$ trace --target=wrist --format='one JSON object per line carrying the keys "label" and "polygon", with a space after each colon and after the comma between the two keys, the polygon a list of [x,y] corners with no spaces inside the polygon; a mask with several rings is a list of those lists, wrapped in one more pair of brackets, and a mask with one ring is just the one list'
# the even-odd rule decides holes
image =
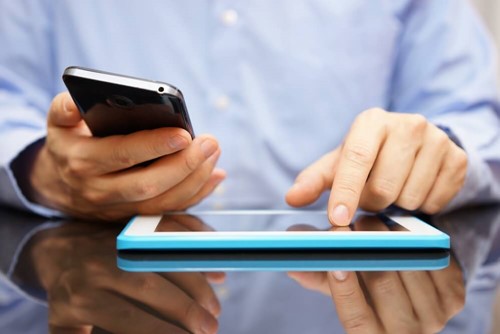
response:
{"label": "wrist", "polygon": [[29,175],[25,176],[27,180],[22,190],[25,195],[31,202],[39,204],[52,209],[60,209],[54,198],[54,195],[60,187],[60,180],[53,175],[57,169],[57,167],[50,155],[46,146],[42,145],[36,153],[36,154],[33,158],[32,166]]}
{"label": "wrist", "polygon": [[44,146],[45,139],[41,139],[27,146],[11,164],[12,170],[18,185],[23,195],[30,201],[34,203],[39,203],[36,199],[37,197],[35,188],[33,184],[36,180],[37,171],[40,167],[40,153],[44,150],[45,144]]}

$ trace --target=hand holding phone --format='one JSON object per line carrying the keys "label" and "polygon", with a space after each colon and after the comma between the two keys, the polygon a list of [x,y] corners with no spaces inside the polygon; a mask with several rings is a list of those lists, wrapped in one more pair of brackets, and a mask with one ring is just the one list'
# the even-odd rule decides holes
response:
{"label": "hand holding phone", "polygon": [[[212,192],[225,176],[225,172],[214,167],[221,152],[216,139],[208,135],[200,135],[193,139],[189,131],[176,126],[141,130],[135,128],[131,133],[99,137],[91,134],[104,122],[85,122],[78,108],[68,93],[62,93],[54,99],[48,114],[47,138],[33,147],[36,151],[29,178],[29,186],[23,189],[30,200],[73,216],[111,220],[126,218],[138,213],[153,214],[167,211],[184,209],[195,204]],[[155,161],[146,166],[137,165],[155,159]],[[100,99],[90,96],[85,101],[96,101]],[[95,90],[91,90],[93,94],[100,94]]]}

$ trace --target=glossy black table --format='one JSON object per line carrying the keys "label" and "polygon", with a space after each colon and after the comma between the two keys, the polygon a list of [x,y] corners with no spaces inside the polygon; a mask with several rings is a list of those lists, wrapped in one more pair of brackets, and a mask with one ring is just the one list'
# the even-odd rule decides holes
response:
{"label": "glossy black table", "polygon": [[[50,220],[5,208],[0,211],[0,266],[3,274],[0,281],[0,333],[48,333],[48,318],[54,333],[173,333],[202,332],[203,325],[212,332],[217,328],[219,333],[316,333],[318,328],[330,328],[334,334],[343,332],[328,286],[320,284],[325,278],[324,273],[292,273],[291,277],[300,280],[300,285],[283,272],[264,271],[254,272],[208,273],[128,272],[118,269],[115,240],[124,225],[90,221]],[[427,317],[428,328],[439,328],[441,324],[429,324],[440,317],[441,323],[448,323],[444,333],[474,333],[487,332],[491,316],[491,303],[499,275],[500,235],[500,206],[486,206],[459,210],[443,215],[429,218],[431,223],[451,236],[452,256],[448,267],[437,271],[364,272],[348,273],[357,277],[368,305],[383,324],[386,311],[394,312],[403,297],[401,291],[406,291],[412,304],[413,316]],[[450,319],[442,319],[448,314],[460,311],[464,295],[466,300],[465,309]],[[430,281],[435,292],[428,294]],[[393,287],[396,280],[403,290]],[[340,296],[346,302],[351,296]]]}

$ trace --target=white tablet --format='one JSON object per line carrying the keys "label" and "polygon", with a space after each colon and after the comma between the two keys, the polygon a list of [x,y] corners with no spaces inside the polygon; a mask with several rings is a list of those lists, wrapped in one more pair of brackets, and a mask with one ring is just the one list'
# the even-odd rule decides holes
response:
{"label": "white tablet", "polygon": [[325,211],[283,210],[279,211],[259,210],[247,210],[243,211],[217,211],[181,212],[166,214],[162,216],[137,216],[131,220],[117,238],[117,250],[278,250],[307,250],[344,249],[348,250],[359,249],[449,249],[450,241],[447,235],[432,226],[413,216],[392,216],[365,214],[358,214],[349,227],[331,227]]}

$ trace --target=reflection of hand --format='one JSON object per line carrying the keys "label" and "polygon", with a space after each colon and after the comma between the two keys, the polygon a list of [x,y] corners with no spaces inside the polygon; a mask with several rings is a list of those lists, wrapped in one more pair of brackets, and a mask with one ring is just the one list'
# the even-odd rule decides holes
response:
{"label": "reflection of hand", "polygon": [[[154,214],[172,210],[184,209],[195,204],[208,195],[224,177],[224,172],[214,168],[220,153],[219,145],[213,137],[201,135],[193,140],[185,130],[174,128],[163,128],[139,132],[122,136],[111,136],[102,138],[92,137],[69,94],[63,93],[55,98],[49,111],[47,137],[35,160],[30,179],[32,189],[26,190],[28,196],[33,200],[75,216],[112,220],[130,216],[137,213]],[[135,165],[157,158],[159,159],[145,167]]]}
{"label": "reflection of hand", "polygon": [[220,305],[205,276],[199,273],[130,273],[119,270],[116,265],[115,241],[116,229],[99,229],[95,226],[72,223],[56,229],[40,232],[30,243],[29,254],[40,283],[47,290],[49,306],[49,321],[52,333],[90,333],[92,325],[114,333],[215,333],[217,329],[217,317],[220,311]]}
{"label": "reflection of hand", "polygon": [[[195,231],[211,232],[215,230],[197,217],[186,214],[164,214],[161,219],[155,230],[155,231],[160,232],[172,232]],[[225,279],[226,276],[224,272],[205,272],[202,274],[206,275],[209,280],[214,283],[222,283]]]}
{"label": "reflection of hand", "polygon": [[294,272],[289,275],[306,288],[319,291],[325,294],[332,296],[339,318],[347,333],[435,333],[440,331],[451,317],[463,309],[465,294],[461,271],[454,262],[450,267],[439,271],[377,272],[332,272],[328,273],[312,272]]}
{"label": "reflection of hand", "polygon": [[[340,320],[347,333],[437,333],[445,326],[449,319],[463,308],[465,301],[465,290],[461,270],[453,259],[451,265],[447,268],[437,271],[366,272],[292,272],[288,274],[305,288],[321,292],[332,297]],[[377,230],[388,229],[379,220],[367,218],[356,222],[354,230]]]}
{"label": "reflection of hand", "polygon": [[426,213],[435,213],[442,209],[460,190],[465,180],[467,164],[467,157],[465,152],[449,139],[446,133],[419,115],[401,114],[374,109],[361,113],[356,119],[342,146],[326,155],[299,174],[294,185],[287,194],[287,202],[295,207],[312,203],[326,190],[332,189],[328,206],[330,221],[337,225],[348,225],[359,204],[363,209],[377,211],[394,204],[409,210],[420,210]]}

